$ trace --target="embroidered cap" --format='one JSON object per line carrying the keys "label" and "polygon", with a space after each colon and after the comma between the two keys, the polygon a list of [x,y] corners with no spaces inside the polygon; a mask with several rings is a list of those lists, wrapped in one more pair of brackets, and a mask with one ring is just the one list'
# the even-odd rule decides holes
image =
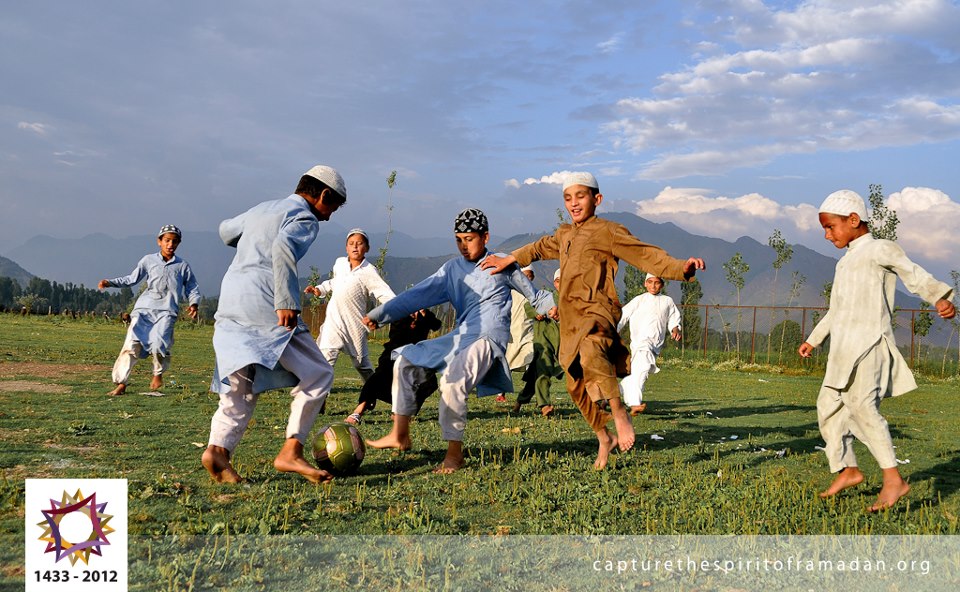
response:
{"label": "embroidered cap", "polygon": [[564,177],[563,190],[564,190],[573,185],[582,185],[599,191],[598,183],[594,175],[588,172],[571,172]]}
{"label": "embroidered cap", "polygon": [[481,210],[473,208],[469,208],[460,212],[455,219],[454,228],[454,233],[463,233],[474,232],[483,233],[488,232],[489,228],[487,217]]}
{"label": "embroidered cap", "polygon": [[310,176],[322,182],[339,195],[345,202],[347,198],[346,188],[342,177],[334,168],[323,165],[317,165],[304,173],[304,176]]}
{"label": "embroidered cap", "polygon": [[866,221],[868,217],[864,199],[857,193],[850,190],[839,190],[829,195],[820,206],[819,213],[827,213],[842,216],[848,216],[853,213],[857,213],[861,220]]}
{"label": "embroidered cap", "polygon": [[165,234],[170,233],[175,234],[178,238],[182,238],[182,234],[179,228],[174,225],[164,225],[160,230],[156,238],[161,238]]}

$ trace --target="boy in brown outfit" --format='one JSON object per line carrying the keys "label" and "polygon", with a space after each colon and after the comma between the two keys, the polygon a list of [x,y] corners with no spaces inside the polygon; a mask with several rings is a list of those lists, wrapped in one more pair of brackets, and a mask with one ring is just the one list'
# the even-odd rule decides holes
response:
{"label": "boy in brown outfit", "polygon": [[[618,376],[627,374],[629,352],[620,340],[616,327],[621,315],[621,306],[614,282],[620,258],[636,267],[666,279],[691,280],[698,269],[705,269],[704,261],[698,257],[685,260],[672,258],[661,248],[641,242],[622,225],[596,217],[595,213],[603,198],[595,178],[591,173],[571,173],[565,181],[563,188],[564,205],[573,223],[561,225],[555,232],[516,250],[506,257],[488,256],[481,266],[496,274],[515,262],[522,266],[537,260],[556,259],[560,260],[559,314],[561,318],[559,359],[567,375],[567,388],[573,400],[597,436],[599,443],[598,455],[594,465],[597,469],[605,468],[610,452],[616,447],[625,452],[634,445],[635,435],[630,417],[620,398]],[[617,433],[611,434],[605,426],[613,416]]]}

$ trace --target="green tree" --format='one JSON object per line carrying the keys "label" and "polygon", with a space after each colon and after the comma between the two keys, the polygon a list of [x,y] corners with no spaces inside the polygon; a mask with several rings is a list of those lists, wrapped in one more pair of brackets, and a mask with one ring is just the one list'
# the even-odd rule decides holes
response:
{"label": "green tree", "polygon": [[922,347],[923,339],[928,335],[933,323],[933,318],[930,312],[930,304],[922,301],[920,305],[921,311],[914,320],[912,330],[916,338],[917,352],[917,358],[915,364],[918,368],[922,361],[922,355],[923,351]]}
{"label": "green tree", "polygon": [[397,171],[393,169],[386,179],[388,190],[388,203],[387,207],[388,215],[388,225],[387,232],[384,239],[384,245],[379,250],[379,254],[375,266],[382,278],[387,279],[384,270],[385,261],[388,251],[389,244],[392,233],[392,213],[393,209],[392,200],[392,193],[397,181]]}
{"label": "green tree", "polygon": [[740,331],[742,316],[740,307],[741,301],[741,291],[745,284],[744,276],[750,269],[749,264],[745,262],[740,252],[736,252],[733,257],[722,266],[726,273],[726,280],[733,285],[736,291],[737,311],[736,336],[736,347],[738,358],[740,354]]}
{"label": "green tree", "polygon": [[626,264],[624,271],[624,283],[623,304],[627,303],[635,297],[646,292],[644,282],[647,274],[639,270],[630,264]]}
{"label": "green tree", "polygon": [[[776,298],[778,274],[780,269],[792,258],[793,251],[792,246],[787,243],[783,238],[779,229],[775,229],[768,241],[768,245],[775,251],[776,257],[773,266],[775,272],[773,281],[771,307],[772,317],[771,322],[776,321]],[[768,335],[767,346],[767,363],[770,363],[771,351],[771,338],[773,331]]]}
{"label": "green tree", "polygon": [[897,228],[899,220],[895,211],[887,207],[881,185],[872,183],[869,187],[869,202],[871,209],[871,213],[868,223],[871,233],[875,238],[884,239],[895,241],[897,238]]}
{"label": "green tree", "polygon": [[[793,280],[791,284],[790,293],[786,307],[792,306],[794,302],[799,296],[801,290],[806,281],[806,277],[795,270],[793,273]],[[787,325],[781,322],[781,330],[780,349],[778,355],[778,364],[782,364],[783,353],[785,350],[789,351],[793,351],[798,348],[802,340],[794,346],[787,339],[786,333]],[[800,331],[799,325],[797,326],[798,332]]]}
{"label": "green tree", "polygon": [[702,333],[702,324],[699,312],[699,303],[704,294],[699,280],[691,282],[681,282],[681,291],[682,341],[684,348],[696,349],[699,345]]}
{"label": "green tree", "polygon": [[803,338],[800,324],[790,319],[785,319],[775,326],[773,332],[781,334],[781,355],[784,350],[789,351],[796,351],[803,342]]}

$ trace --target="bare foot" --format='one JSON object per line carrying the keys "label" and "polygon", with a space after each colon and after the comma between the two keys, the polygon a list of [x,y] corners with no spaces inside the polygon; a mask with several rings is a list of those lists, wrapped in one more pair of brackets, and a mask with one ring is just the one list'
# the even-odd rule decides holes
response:
{"label": "bare foot", "polygon": [[895,476],[888,476],[889,469],[884,469],[884,476],[883,485],[878,496],[878,500],[870,509],[871,512],[877,512],[892,507],[896,502],[910,491],[910,486],[900,475],[898,469],[891,469],[896,472]]}
{"label": "bare foot", "polygon": [[551,405],[546,405],[542,407],[541,408],[541,412],[542,416],[547,417],[551,416],[554,412],[554,407]]}
{"label": "bare foot", "polygon": [[644,413],[647,406],[646,402],[639,405],[633,406],[630,407],[630,415],[635,416]]}
{"label": "bare foot", "polygon": [[512,409],[512,413],[518,413],[521,411],[522,407],[521,403],[517,402],[513,405]]}
{"label": "bare foot", "polygon": [[226,449],[218,446],[209,445],[202,455],[202,464],[209,472],[212,479],[218,483],[240,483],[242,479],[232,466],[229,459],[229,454]]}
{"label": "bare foot", "polygon": [[839,472],[833,482],[828,489],[818,494],[822,498],[826,498],[831,497],[843,490],[857,485],[863,482],[864,476],[858,467],[847,467]]}
{"label": "bare foot", "polygon": [[603,432],[597,434],[599,443],[598,455],[593,467],[598,470],[605,468],[610,454],[618,445],[618,436],[611,434],[605,427]]}
{"label": "bare foot", "polygon": [[633,447],[635,440],[635,432],[630,417],[627,413],[626,408],[621,405],[611,408],[617,434],[619,449],[624,452],[628,451]]}
{"label": "bare foot", "polygon": [[109,396],[119,396],[125,394],[126,385],[121,383],[116,386],[113,390],[108,393]]}
{"label": "bare foot", "polygon": [[387,449],[410,450],[412,443],[409,437],[403,438],[398,437],[392,432],[387,435],[377,440],[366,440],[366,444],[372,448],[383,449]]}
{"label": "bare foot", "polygon": [[274,462],[274,468],[281,472],[297,472],[309,481],[317,484],[332,481],[334,476],[326,471],[321,470],[314,467],[307,461],[303,455],[303,445],[295,438],[288,438]]}
{"label": "bare foot", "polygon": [[162,376],[158,375],[154,375],[151,380],[150,387],[151,391],[155,391],[160,389],[163,385],[163,380]]}
{"label": "bare foot", "polygon": [[432,471],[436,474],[450,474],[460,469],[464,466],[465,462],[462,456],[451,458],[449,454],[448,454],[440,465]]}

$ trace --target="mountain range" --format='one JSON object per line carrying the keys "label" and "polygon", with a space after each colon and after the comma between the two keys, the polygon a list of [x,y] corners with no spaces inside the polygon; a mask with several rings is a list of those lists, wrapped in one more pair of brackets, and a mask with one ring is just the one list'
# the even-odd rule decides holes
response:
{"label": "mountain range", "polygon": [[[737,304],[736,290],[727,279],[723,264],[738,252],[749,266],[740,295],[741,305],[780,305],[823,306],[823,286],[833,278],[836,260],[801,245],[792,245],[793,257],[776,272],[772,265],[777,256],[772,247],[744,236],[733,242],[692,234],[671,223],[655,223],[630,213],[607,213],[603,217],[622,224],[643,241],[663,248],[676,258],[703,257],[707,263],[707,270],[697,274],[705,294],[700,302],[710,304]],[[24,285],[31,274],[58,282],[95,287],[99,280],[129,274],[142,256],[156,249],[156,239],[148,235],[114,238],[98,232],[79,239],[62,239],[38,235],[0,257],[0,275],[15,277]],[[399,232],[392,232],[384,269],[385,279],[397,293],[431,274],[445,261],[457,255],[453,238],[422,238]],[[186,233],[177,254],[189,262],[199,280],[202,294],[215,297],[219,292],[220,281],[235,251],[224,246],[215,231],[190,231]],[[305,280],[313,266],[326,278],[336,258],[343,256],[347,229],[326,221],[309,253],[301,263],[300,270]],[[490,251],[508,252],[553,231],[546,228],[538,233],[516,235],[505,239],[492,236]],[[548,287],[557,266],[556,260],[534,263],[537,287]],[[375,262],[385,239],[384,233],[369,233],[372,246],[368,259]],[[902,293],[897,302],[903,308],[919,308],[919,300]],[[790,290],[796,272],[805,278],[795,297],[791,298]],[[669,282],[665,291],[678,301],[680,296],[679,284]],[[617,282],[622,286],[622,263]]]}

